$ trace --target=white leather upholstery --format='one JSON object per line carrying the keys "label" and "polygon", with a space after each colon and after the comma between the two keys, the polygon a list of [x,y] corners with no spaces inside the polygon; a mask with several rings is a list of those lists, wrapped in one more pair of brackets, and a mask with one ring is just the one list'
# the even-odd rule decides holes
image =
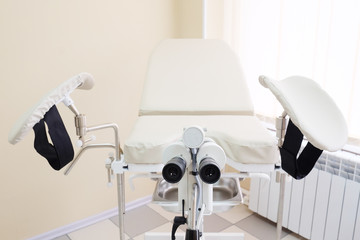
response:
{"label": "white leather upholstery", "polygon": [[305,137],[316,147],[323,150],[336,151],[342,148],[346,142],[348,133],[346,122],[340,110],[330,96],[314,81],[305,77],[297,76],[290,77],[280,81],[273,80],[262,75],[259,79],[260,83],[271,91],[282,105],[285,111],[289,116],[294,124],[298,127]]}
{"label": "white leather upholstery", "polygon": [[139,117],[130,136],[125,143],[124,150],[125,159],[127,163],[162,163],[162,154],[164,149],[170,144],[182,138],[183,128],[195,125],[203,127],[207,129],[206,136],[211,138],[224,149],[227,157],[237,162],[248,164],[258,164],[275,163],[279,161],[278,154],[277,143],[274,137],[265,129],[257,118],[253,116],[236,115],[204,115],[200,116],[178,115],[163,116],[156,115],[152,116],[143,116]]}
{"label": "white leather upholstery", "polygon": [[253,106],[244,77],[236,56],[227,44],[220,40],[182,39],[164,40],[155,50],[149,61],[148,71],[142,96],[142,100],[140,108],[140,115],[146,115],[193,114],[197,115],[202,114],[238,114],[253,115]]}
{"label": "white leather upholstery", "polygon": [[180,39],[163,41],[155,50],[149,62],[149,67],[142,98],[138,119],[130,136],[125,143],[124,150],[125,161],[129,163],[146,164],[162,163],[162,153],[166,146],[180,139],[183,132],[183,128],[195,125],[207,128],[206,136],[211,138],[223,148],[228,158],[244,164],[271,164],[279,161],[277,145],[275,140],[253,114],[253,107],[244,76],[236,56],[227,44],[219,40]]}

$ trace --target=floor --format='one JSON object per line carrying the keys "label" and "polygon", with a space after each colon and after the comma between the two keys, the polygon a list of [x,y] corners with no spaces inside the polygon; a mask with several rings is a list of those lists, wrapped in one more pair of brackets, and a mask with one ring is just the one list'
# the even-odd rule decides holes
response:
{"label": "floor", "polygon": [[[248,209],[246,205],[239,205],[226,212],[214,214],[205,217],[204,222],[204,232],[242,232],[245,236],[245,240],[269,240],[276,239],[276,225],[270,221],[254,213]],[[125,227],[126,239],[133,240],[143,240],[145,232],[171,232],[172,226],[172,221],[175,215],[174,213],[167,212],[157,205],[150,203],[129,211],[125,215]],[[118,223],[117,216],[111,218],[60,237],[52,240],[97,240],[101,239],[112,240],[119,240]],[[298,240],[303,238],[285,229],[282,234],[282,240]],[[183,232],[186,228],[182,227],[177,232]]]}

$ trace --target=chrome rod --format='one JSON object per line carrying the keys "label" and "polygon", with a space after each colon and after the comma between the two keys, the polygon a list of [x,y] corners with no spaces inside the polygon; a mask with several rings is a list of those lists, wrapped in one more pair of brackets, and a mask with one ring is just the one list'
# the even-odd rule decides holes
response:
{"label": "chrome rod", "polygon": [[117,174],[117,189],[118,207],[118,212],[119,226],[120,240],[125,240],[124,223],[125,205],[125,188],[124,183],[125,185],[124,178],[124,173],[120,173],[122,174]]}
{"label": "chrome rod", "polygon": [[190,212],[191,214],[190,219],[189,228],[193,230],[196,230],[196,225],[197,207],[197,198],[198,186],[195,182],[193,185],[192,198],[192,207]]}
{"label": "chrome rod", "polygon": [[69,105],[68,107],[76,116],[80,114],[75,105],[73,104]]}
{"label": "chrome rod", "polygon": [[64,173],[64,175],[68,175],[71,171],[74,166],[78,161],[83,152],[88,149],[97,148],[115,148],[115,145],[111,144],[89,144],[91,145],[87,145],[83,147],[82,147],[75,157],[73,161],[71,163],[67,168]]}
{"label": "chrome rod", "polygon": [[[286,118],[287,114],[284,110],[282,114],[282,115],[277,118],[276,121],[276,132],[278,139],[278,146],[281,147],[282,147],[285,133],[286,129]],[[281,126],[278,126],[279,125]]]}
{"label": "chrome rod", "polygon": [[282,172],[277,172],[280,176],[277,175],[277,178],[280,178],[280,185],[279,200],[278,207],[277,226],[277,238],[275,239],[280,240],[281,238],[282,230],[283,216],[284,204],[285,190],[285,186],[287,174]]}
{"label": "chrome rod", "polygon": [[119,130],[118,125],[114,123],[108,123],[110,124],[105,124],[93,126],[86,128],[86,130],[87,132],[99,130],[108,128],[112,128],[114,130],[115,140],[115,153],[116,151],[115,161],[119,161],[120,159],[120,148],[119,133],[118,135]]}

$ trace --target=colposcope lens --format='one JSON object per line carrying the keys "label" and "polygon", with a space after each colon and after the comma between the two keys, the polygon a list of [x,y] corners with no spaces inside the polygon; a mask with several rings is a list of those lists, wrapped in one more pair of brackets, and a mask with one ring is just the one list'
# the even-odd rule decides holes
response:
{"label": "colposcope lens", "polygon": [[163,177],[167,182],[171,183],[175,183],[179,182],[182,178],[185,172],[186,166],[186,161],[179,157],[176,157],[172,159],[163,167],[162,173]]}
{"label": "colposcope lens", "polygon": [[200,163],[199,167],[200,177],[205,183],[212,184],[216,183],[220,178],[221,176],[221,172],[219,167],[215,160],[211,158],[204,158]]}

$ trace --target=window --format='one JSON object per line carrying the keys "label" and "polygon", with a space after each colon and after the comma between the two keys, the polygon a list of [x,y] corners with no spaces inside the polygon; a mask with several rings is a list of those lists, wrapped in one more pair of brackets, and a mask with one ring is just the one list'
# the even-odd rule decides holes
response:
{"label": "window", "polygon": [[350,137],[355,139],[356,145],[360,146],[360,86],[360,0],[308,0],[296,1],[274,0],[224,0],[224,39],[238,52],[251,93],[253,97],[256,112],[261,115],[273,117],[281,114],[282,109],[271,94],[258,83],[258,75],[265,75],[279,80],[292,75],[301,75],[311,78],[316,81],[332,96],[347,120]]}

